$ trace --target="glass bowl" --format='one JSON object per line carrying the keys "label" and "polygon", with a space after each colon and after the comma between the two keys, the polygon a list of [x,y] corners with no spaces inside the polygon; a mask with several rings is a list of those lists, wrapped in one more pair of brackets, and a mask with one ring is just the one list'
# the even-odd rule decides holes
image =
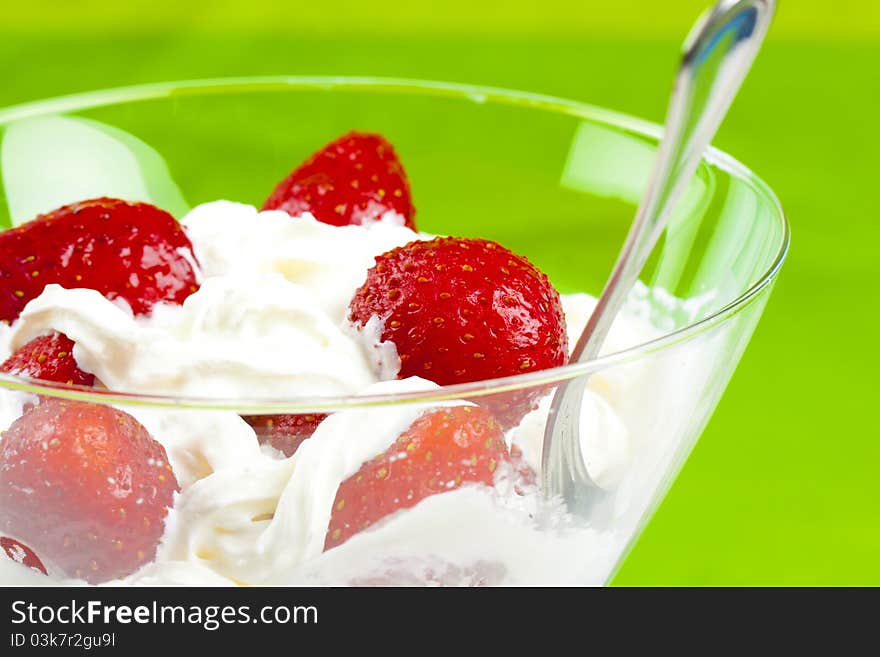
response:
{"label": "glass bowl", "polygon": [[[594,361],[490,381],[439,387],[416,381],[342,395],[207,394],[166,396],[153,391],[101,390],[0,375],[1,424],[6,428],[37,400],[113,406],[139,419],[164,446],[180,487],[155,558],[136,572],[110,579],[113,584],[419,584],[600,585],[608,582],[676,476],[715,407],[761,315],[788,247],[789,231],[776,197],[760,179],[726,154],[709,149],[600,357]],[[320,146],[352,128],[382,133],[395,145],[409,176],[421,232],[489,238],[526,257],[546,273],[563,296],[571,335],[577,336],[600,291],[626,233],[654,159],[660,127],[575,101],[499,89],[395,79],[272,77],[182,82],[107,90],[2,109],[0,226],[17,225],[65,203],[103,195],[152,202],[180,218],[193,206],[222,198],[259,206],[278,180]],[[398,437],[418,416],[443,405],[514,403],[528,393],[541,404],[505,433],[517,465],[495,479],[495,486],[458,485],[387,516],[332,549],[324,549],[338,484]],[[590,518],[576,521],[555,500],[544,500],[536,483],[549,396],[561,381],[589,376],[581,426],[586,465],[600,492]],[[260,447],[239,415],[331,414],[290,459]],[[43,558],[51,579],[10,561],[0,561],[0,582],[55,583],[94,581],[87,572]],[[41,535],[13,536],[40,554]]]}

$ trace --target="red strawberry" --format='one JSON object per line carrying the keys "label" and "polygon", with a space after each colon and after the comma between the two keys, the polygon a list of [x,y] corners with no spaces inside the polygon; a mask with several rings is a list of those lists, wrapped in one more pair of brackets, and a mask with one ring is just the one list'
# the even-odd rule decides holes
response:
{"label": "red strawberry", "polygon": [[95,376],[79,368],[72,354],[73,342],[63,333],[53,332],[33,339],[18,350],[0,366],[0,371],[32,378],[62,383],[90,386],[94,384]]}
{"label": "red strawberry", "polygon": [[11,538],[0,536],[0,550],[10,559],[16,562],[39,572],[47,576],[47,570],[37,555],[27,546]]}
{"label": "red strawberry", "polygon": [[282,452],[289,457],[296,451],[301,443],[312,435],[319,424],[326,418],[326,414],[283,414],[285,415],[253,416],[242,416],[245,421],[253,428],[261,444],[268,444]]}
{"label": "red strawberry", "polygon": [[278,184],[263,206],[262,210],[282,210],[294,216],[309,211],[321,222],[339,226],[353,224],[359,225],[380,219],[385,212],[393,211],[402,216],[407,226],[414,229],[413,217],[415,213],[406,174],[391,144],[380,135],[352,131],[325,146],[309,158]]}
{"label": "red strawberry", "polygon": [[106,405],[73,401],[46,399],[13,423],[0,440],[0,532],[19,538],[68,575],[95,583],[127,575],[153,559],[164,529],[164,520],[178,486],[163,447],[131,416]]}
{"label": "red strawberry", "polygon": [[411,507],[426,497],[456,489],[466,482],[492,486],[499,465],[510,461],[500,426],[489,412],[477,406],[456,406],[426,413],[419,418],[382,454],[363,464],[357,473],[345,480],[338,488],[325,541],[325,550],[339,545],[361,530],[365,529],[393,512]]}
{"label": "red strawberry", "polygon": [[[441,237],[428,241],[416,241],[381,255],[350,303],[350,321],[362,327],[374,314],[384,320],[383,341],[393,341],[402,360],[398,378],[419,376],[443,385],[491,379],[560,366],[566,362],[567,342],[564,317],[559,295],[545,275],[524,258],[489,240]],[[534,389],[493,397],[491,407],[504,426],[515,425],[545,390]]]}
{"label": "red strawberry", "polygon": [[126,300],[136,314],[147,314],[156,303],[163,301],[180,303],[198,287],[191,243],[176,220],[169,214],[147,203],[132,203],[112,198],[97,198],[62,207],[18,227],[0,233],[0,320],[14,321],[28,301],[39,295],[47,284],[56,283],[66,288],[93,288],[111,300],[119,298]]}

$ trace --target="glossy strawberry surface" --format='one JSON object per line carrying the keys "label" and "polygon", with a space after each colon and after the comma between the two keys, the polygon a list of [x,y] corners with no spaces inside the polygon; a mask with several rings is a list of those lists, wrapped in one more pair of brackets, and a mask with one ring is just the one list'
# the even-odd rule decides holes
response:
{"label": "glossy strawberry surface", "polygon": [[352,131],[328,144],[311,156],[278,184],[263,206],[263,210],[282,210],[294,216],[309,211],[321,222],[339,226],[353,224],[359,225],[378,220],[387,212],[394,212],[402,218],[407,226],[414,229],[415,210],[406,173],[391,143],[381,135]]}
{"label": "glossy strawberry surface", "polygon": [[[381,340],[394,342],[401,361],[398,378],[417,376],[445,385],[493,379],[565,365],[568,347],[564,316],[559,295],[546,276],[527,260],[494,242],[482,239],[440,237],[429,241],[416,241],[380,255],[350,303],[350,320],[357,326],[363,327],[373,315],[385,320]],[[505,426],[515,424],[534,404],[541,391],[528,390],[518,394],[498,395],[493,402],[492,409]]]}
{"label": "glossy strawberry surface", "polygon": [[0,320],[14,321],[28,302],[39,295],[47,284],[55,283],[67,288],[92,288],[112,300],[119,299],[126,301],[135,314],[147,314],[157,302],[180,303],[198,288],[196,262],[190,241],[174,217],[152,205],[109,198],[96,198],[64,206],[17,227],[0,233]]}
{"label": "glossy strawberry surface", "polygon": [[46,335],[36,337],[21,347],[0,365],[0,371],[31,378],[61,383],[88,386],[93,386],[95,379],[94,375],[79,368],[73,356],[73,342],[63,333],[52,332]]}

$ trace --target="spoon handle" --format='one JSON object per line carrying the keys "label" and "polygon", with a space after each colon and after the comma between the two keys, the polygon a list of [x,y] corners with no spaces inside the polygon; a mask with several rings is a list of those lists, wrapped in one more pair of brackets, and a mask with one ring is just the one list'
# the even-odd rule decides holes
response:
{"label": "spoon handle", "polygon": [[[666,120],[665,130],[650,179],[621,252],[595,308],[570,357],[570,362],[584,362],[596,357],[612,324],[664,228],[670,214],[691,179],[702,156],[715,134],[755,57],[769,26],[776,0],[721,0],[698,20],[685,42],[683,56],[675,81]],[[572,513],[585,516],[600,491],[588,477],[580,448],[579,431],[580,409],[586,377],[582,376],[560,385],[554,397],[544,439],[542,480],[545,497],[562,496]]]}

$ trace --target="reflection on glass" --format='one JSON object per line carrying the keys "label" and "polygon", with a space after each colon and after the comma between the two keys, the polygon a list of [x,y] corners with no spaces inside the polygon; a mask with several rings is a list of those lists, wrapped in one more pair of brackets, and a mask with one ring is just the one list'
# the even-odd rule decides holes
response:
{"label": "reflection on glass", "polygon": [[119,129],[83,117],[46,116],[14,122],[5,128],[0,146],[0,162],[2,166],[2,183],[9,215],[0,217],[0,226],[19,225],[42,213],[71,202],[102,196],[110,196],[132,201],[150,202],[179,217],[189,209],[180,190],[172,179],[168,167],[162,157],[143,141]]}
{"label": "reflection on glass", "polygon": [[718,290],[720,299],[730,299],[742,285],[743,280],[756,282],[762,272],[755,265],[755,258],[770,258],[780,238],[779,232],[766,216],[769,209],[753,188],[734,180],[728,189],[721,209],[714,223],[711,239],[705,248],[706,255],[700,262],[697,272],[691,285],[690,294],[699,294],[705,291],[709,283]]}
{"label": "reflection on glass", "polygon": [[[628,133],[598,123],[582,122],[575,133],[562,175],[561,186],[603,197],[617,198],[636,206],[645,190],[656,156],[656,145]],[[670,217],[653,270],[650,289],[676,291],[683,279],[698,232],[716,191],[716,176],[710,168],[701,164]],[[707,294],[707,288],[700,288],[695,294]],[[688,318],[680,317],[682,325]]]}

